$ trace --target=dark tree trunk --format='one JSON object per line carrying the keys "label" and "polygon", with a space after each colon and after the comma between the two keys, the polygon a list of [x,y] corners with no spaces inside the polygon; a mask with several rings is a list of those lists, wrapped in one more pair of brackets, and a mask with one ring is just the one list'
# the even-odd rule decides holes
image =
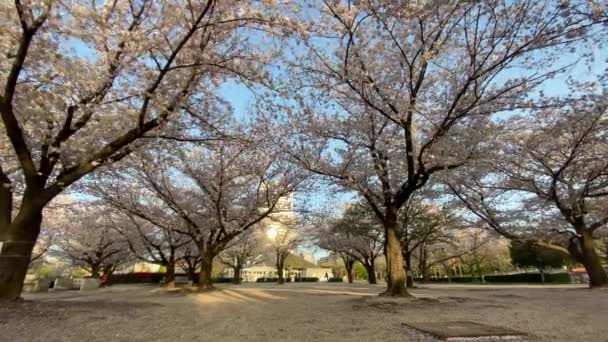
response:
{"label": "dark tree trunk", "polygon": [[353,272],[354,260],[347,260],[349,261],[345,261],[345,266],[347,275],[348,283],[353,283]]}
{"label": "dark tree trunk", "polygon": [[241,282],[242,266],[240,262],[237,262],[235,267],[234,268],[234,272],[233,281],[231,281],[235,284],[240,284]]}
{"label": "dark tree trunk", "polygon": [[581,261],[585,268],[589,277],[589,285],[591,288],[608,287],[608,277],[605,270],[602,265],[600,258],[597,253],[592,235],[588,230],[584,230],[580,235],[579,239],[581,247],[582,260]]}
{"label": "dark tree trunk", "polygon": [[[27,219],[22,219],[21,223],[13,222],[13,224],[3,223],[0,227],[0,242],[2,242],[2,246],[0,250],[0,300],[16,300],[20,298],[23,285],[30,261],[31,255],[39,233],[42,219],[41,211],[35,211],[31,210],[29,214],[24,215]],[[27,203],[22,203],[22,210],[20,217],[25,209],[27,211]]]}
{"label": "dark tree trunk", "polygon": [[212,267],[214,255],[201,254],[201,266],[198,283],[198,291],[206,291],[214,289],[212,282]]}
{"label": "dark tree trunk", "polygon": [[195,282],[196,278],[196,265],[192,264],[188,264],[187,269],[188,279],[194,282]]}
{"label": "dark tree trunk", "polygon": [[165,283],[162,285],[167,288],[174,288],[175,286],[175,262],[174,258],[170,257],[170,258],[167,264],[166,263]]}
{"label": "dark tree trunk", "polygon": [[283,272],[285,257],[283,257],[279,252],[277,255],[277,260],[276,264],[277,270],[278,280],[278,284],[284,284],[285,280],[284,279]]}
{"label": "dark tree trunk", "polygon": [[406,284],[407,288],[413,288],[413,284],[414,284],[413,280],[413,276],[411,258],[412,260],[411,252],[408,252],[404,253],[404,259],[406,267],[405,266],[406,276]]}
{"label": "dark tree trunk", "polygon": [[430,283],[431,279],[431,275],[428,268],[424,268],[420,270],[422,274],[423,282],[426,283]]}
{"label": "dark tree trunk", "polygon": [[384,224],[385,230],[385,245],[387,265],[387,277],[391,280],[387,282],[387,290],[380,295],[386,296],[405,297],[410,296],[406,287],[406,279],[401,244],[397,231],[397,218],[396,213],[389,209],[386,215]]}
{"label": "dark tree trunk", "polygon": [[101,267],[99,263],[94,263],[90,265],[91,269],[91,277],[94,278],[99,278],[100,274]]}
{"label": "dark tree trunk", "polygon": [[184,267],[187,273],[189,281],[190,280],[194,282],[192,283],[197,283],[196,275],[198,264],[197,260],[199,259],[197,258],[188,256],[183,259],[180,266]]}
{"label": "dark tree trunk", "polygon": [[365,260],[364,264],[367,274],[368,283],[371,284],[377,284],[377,281],[375,271],[374,261],[372,260]]}
{"label": "dark tree trunk", "polygon": [[419,271],[422,276],[422,283],[426,283],[430,282],[431,275],[430,274],[430,269],[427,264],[427,254],[426,249],[424,245],[420,246],[419,261],[418,267]]}
{"label": "dark tree trunk", "polygon": [[102,275],[108,276],[108,277],[112,275],[115,269],[115,266],[113,265],[108,265],[104,266],[102,271]]}

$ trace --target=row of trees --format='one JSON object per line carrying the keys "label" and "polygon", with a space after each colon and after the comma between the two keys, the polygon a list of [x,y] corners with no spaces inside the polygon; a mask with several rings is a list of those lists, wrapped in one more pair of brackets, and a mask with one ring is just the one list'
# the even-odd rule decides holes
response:
{"label": "row of trees", "polygon": [[[398,224],[400,211],[438,178],[484,223],[512,239],[529,239],[552,246],[560,246],[588,269],[592,286],[606,286],[607,280],[592,240],[605,227],[606,157],[605,67],[597,67],[590,50],[605,38],[606,8],[594,1],[510,0],[466,1],[308,1],[301,4],[204,0],[78,2],[17,0],[1,3],[0,59],[0,132],[0,299],[18,299],[46,208],[63,190],[82,179],[97,186],[116,212],[146,229],[162,229],[169,222],[192,239],[202,259],[201,279],[205,285],[212,260],[229,242],[269,215],[281,197],[295,189],[307,175],[316,174],[363,198],[379,221],[388,277],[386,295],[406,296],[405,254]],[[243,129],[232,116],[230,103],[219,94],[227,81],[240,82],[254,90],[258,102],[249,106],[252,128]],[[499,201],[507,196],[521,201],[529,216],[509,215]],[[549,82],[558,89],[561,75],[570,76],[568,92],[544,94]],[[550,227],[542,237],[528,232],[528,227]],[[587,63],[591,69],[583,79],[575,74]],[[182,145],[158,144],[159,140],[190,142]],[[131,184],[138,185],[133,191],[116,191]],[[100,168],[105,169],[95,177],[85,177]]]}
{"label": "row of trees", "polygon": [[[484,259],[489,258],[495,259],[506,258],[505,264],[509,264],[508,256],[500,256],[500,239],[478,227],[464,226],[464,221],[458,217],[456,209],[427,203],[418,197],[409,202],[399,213],[397,225],[407,277],[407,287],[413,287],[414,272],[421,276],[425,282],[430,279],[433,270],[440,269],[446,274],[456,273],[457,267],[462,274],[462,268],[466,268],[468,272],[475,274],[482,271],[480,264],[487,264]],[[328,219],[316,233],[316,245],[332,252],[335,256],[339,256],[344,265],[349,281],[352,282],[352,272],[354,264],[358,262],[366,268],[369,283],[376,283],[374,262],[383,254],[384,243],[381,223],[364,200],[350,204],[338,219]],[[499,266],[496,270],[503,270]]]}
{"label": "row of trees", "polygon": [[[53,221],[44,223],[42,230],[45,236],[52,236],[51,241],[39,240],[40,245],[51,245],[40,253],[40,260],[32,261],[31,267],[36,268],[57,264],[66,264],[77,270],[81,269],[86,271],[93,277],[104,275],[110,276],[116,270],[124,271],[139,265],[157,265],[165,273],[163,286],[168,287],[175,287],[176,267],[186,272],[190,280],[200,283],[200,289],[209,289],[211,285],[211,276],[206,273],[199,274],[203,266],[203,259],[194,239],[190,235],[174,227],[162,229],[145,221],[137,219],[113,208],[110,203],[97,199],[84,205],[77,203],[72,203],[54,211],[48,217]],[[292,226],[273,233],[272,226],[268,227],[265,223],[244,231],[220,249],[212,261],[213,267],[221,265],[233,269],[234,283],[240,283],[242,269],[276,257],[275,261],[282,266],[287,256],[294,251],[300,241]],[[223,267],[207,271],[216,276]],[[277,250],[286,253],[274,255]],[[166,217],[170,217],[171,213],[165,213]],[[283,274],[277,270],[281,279]]]}

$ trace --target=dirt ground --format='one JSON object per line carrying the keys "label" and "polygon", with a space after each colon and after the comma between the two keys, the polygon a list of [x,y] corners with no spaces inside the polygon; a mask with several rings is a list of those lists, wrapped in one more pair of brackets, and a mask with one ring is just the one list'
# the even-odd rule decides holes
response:
{"label": "dirt ground", "polygon": [[0,342],[39,341],[130,341],[399,341],[438,341],[433,337],[404,326],[408,322],[441,322],[470,321],[514,329],[528,333],[529,337],[516,341],[577,341],[608,342],[608,291],[565,286],[551,287],[430,286],[413,290],[416,300],[394,300],[377,297],[384,287],[362,284],[293,283],[280,286],[271,284],[222,285],[219,291],[201,294],[184,291],[168,291],[152,287],[116,287],[88,292],[72,291],[25,295],[26,302],[0,305]]}

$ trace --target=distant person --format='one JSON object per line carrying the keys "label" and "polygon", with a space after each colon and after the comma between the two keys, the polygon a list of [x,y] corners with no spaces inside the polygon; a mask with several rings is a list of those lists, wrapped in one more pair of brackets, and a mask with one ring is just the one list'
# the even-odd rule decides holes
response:
{"label": "distant person", "polygon": [[101,288],[105,288],[107,286],[108,280],[108,276],[106,275],[102,275],[100,278],[100,286]]}
{"label": "distant person", "polygon": [[329,278],[328,274],[326,271],[325,276],[326,280],[330,279]]}

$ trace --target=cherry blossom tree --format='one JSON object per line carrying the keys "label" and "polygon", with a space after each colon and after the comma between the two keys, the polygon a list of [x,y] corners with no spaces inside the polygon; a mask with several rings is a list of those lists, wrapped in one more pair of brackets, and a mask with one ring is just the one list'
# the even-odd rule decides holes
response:
{"label": "cherry blossom tree", "polygon": [[366,202],[354,202],[348,207],[340,218],[330,223],[326,229],[320,231],[320,235],[317,239],[317,243],[319,247],[332,251],[341,255],[347,269],[347,273],[351,272],[355,261],[360,262],[365,268],[367,272],[368,283],[373,284],[377,284],[375,265],[376,259],[382,254],[384,249],[383,236],[383,231],[380,223],[374,213]]}
{"label": "cherry blossom tree", "polygon": [[74,214],[74,208],[76,203],[73,197],[67,194],[64,194],[56,197],[51,203],[45,207],[43,219],[39,236],[34,247],[30,261],[30,267],[35,264],[39,264],[49,253],[49,250],[54,246],[56,238],[60,233],[66,223],[70,220],[70,215]]}
{"label": "cherry blossom tree", "polygon": [[176,261],[176,265],[187,273],[188,279],[194,282],[196,281],[196,272],[200,269],[201,263],[201,259],[200,254],[197,247],[192,240],[190,243],[182,247],[181,250],[180,257]]}
{"label": "cherry blossom tree", "polygon": [[263,139],[254,140],[253,135],[230,140],[220,140],[204,145],[174,146],[170,153],[139,153],[129,161],[132,167],[116,172],[123,178],[114,185],[117,194],[127,187],[140,190],[117,197],[114,206],[120,206],[135,218],[174,233],[185,235],[192,240],[198,251],[201,266],[198,285],[201,290],[212,289],[211,275],[214,258],[225,249],[241,234],[255,227],[267,216],[278,211],[277,204],[299,187],[305,179],[302,172],[281,158],[281,152],[264,144]]}
{"label": "cherry blossom tree", "polygon": [[260,247],[258,244],[259,237],[255,235],[251,229],[235,239],[227,248],[218,255],[219,260],[224,264],[232,268],[233,270],[233,284],[240,284],[242,279],[241,274],[243,267],[249,267],[254,265],[256,261],[261,257],[260,251]]}
{"label": "cherry blossom tree", "polygon": [[275,265],[277,272],[277,284],[284,284],[285,280],[284,269],[287,258],[304,240],[300,233],[296,228],[294,218],[283,218],[269,217],[266,221],[261,223],[264,226],[262,230],[265,230],[267,247],[271,250],[275,258]]}
{"label": "cherry blossom tree", "polygon": [[264,77],[263,67],[272,51],[265,46],[263,51],[257,47],[267,42],[266,36],[274,34],[284,22],[271,0],[251,2],[204,0],[131,1],[15,0],[0,3],[0,46],[0,113],[2,120],[0,132],[0,240],[4,243],[0,254],[0,299],[15,299],[19,297],[32,250],[40,230],[43,208],[63,190],[97,168],[120,160],[151,137],[190,138],[190,133],[205,134],[204,130],[189,130],[192,123],[204,123],[223,102],[214,93],[223,81],[231,78],[253,84]]}
{"label": "cherry blossom tree", "polygon": [[175,272],[177,261],[182,257],[183,247],[191,243],[191,238],[179,229],[184,227],[182,220],[161,201],[155,200],[153,195],[154,189],[146,182],[137,166],[127,160],[125,167],[103,170],[94,177],[95,181],[85,182],[83,188],[87,190],[87,194],[93,195],[114,211],[109,219],[114,230],[122,235],[132,253],[141,261],[166,267],[165,287],[174,287]]}
{"label": "cherry blossom tree", "polygon": [[[402,245],[402,251],[407,274],[407,287],[413,287],[413,259],[417,254],[419,260],[423,260],[423,263],[418,263],[424,265],[422,274],[426,276],[428,268],[447,260],[453,259],[470,251],[463,251],[459,248],[457,248],[454,239],[454,231],[460,228],[457,216],[447,208],[443,208],[436,205],[425,203],[419,198],[413,197],[407,204],[402,207],[399,213],[398,227]],[[450,253],[436,253],[437,258],[431,257],[430,249],[434,249],[435,246],[444,251],[450,250]],[[445,248],[449,245],[453,248]]]}
{"label": "cherry blossom tree", "polygon": [[295,160],[309,170],[333,180],[339,187],[357,192],[366,199],[384,225],[388,279],[386,295],[407,296],[401,243],[396,226],[398,210],[436,174],[456,169],[475,157],[486,136],[484,130],[494,114],[533,106],[529,93],[566,67],[576,52],[571,46],[580,45],[588,28],[597,23],[590,16],[568,9],[587,6],[581,2],[566,4],[531,0],[467,1],[311,1],[311,11],[301,11],[302,21],[316,23],[294,49],[291,69],[295,98],[287,106],[292,112],[289,123],[293,136],[286,142]]}
{"label": "cherry blossom tree", "polygon": [[91,273],[91,277],[98,277],[103,274],[108,275],[120,267],[133,260],[125,239],[112,228],[107,209],[95,202],[88,205],[79,205],[73,208],[69,220],[64,221],[55,239],[55,247],[53,251],[54,256],[68,260],[74,266],[80,267]]}
{"label": "cherry blossom tree", "polygon": [[608,196],[608,125],[608,116],[606,103],[603,95],[568,101],[561,107],[538,111],[525,117],[512,119],[511,128],[496,140],[495,154],[489,155],[487,160],[478,164],[479,168],[470,170],[449,185],[451,190],[473,214],[502,235],[513,240],[530,240],[542,247],[549,247],[567,254],[574,260],[584,265],[589,275],[591,287],[605,287],[608,283],[608,278],[598,255],[595,241],[602,229],[607,229],[608,219],[606,200]]}
{"label": "cherry blossom tree", "polygon": [[161,225],[152,218],[143,213],[124,213],[121,218],[111,217],[112,224],[112,228],[121,234],[127,243],[129,249],[136,258],[147,263],[154,264],[166,267],[166,272],[164,284],[165,287],[174,287],[176,263],[181,257],[182,247],[190,243],[191,239],[168,226]]}

